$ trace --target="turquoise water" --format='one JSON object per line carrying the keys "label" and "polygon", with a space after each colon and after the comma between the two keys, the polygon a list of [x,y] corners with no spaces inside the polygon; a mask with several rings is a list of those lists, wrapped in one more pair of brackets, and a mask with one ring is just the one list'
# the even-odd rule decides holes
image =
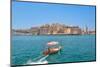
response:
{"label": "turquoise water", "polygon": [[[37,63],[37,61],[41,63],[44,62],[49,63],[47,64],[52,63],[56,63],[71,62],[87,61],[94,61],[96,60],[95,51],[96,48],[95,43],[95,35],[65,35],[61,36],[59,35],[55,36],[51,35],[50,36],[46,36],[40,35],[42,36],[13,36],[12,39],[12,64],[22,64],[20,65],[24,64],[33,63]],[[46,43],[50,41],[58,41],[62,47],[62,50],[59,52],[55,54],[51,55],[50,55],[46,57],[43,56],[42,53],[47,47],[45,46],[47,46]]]}

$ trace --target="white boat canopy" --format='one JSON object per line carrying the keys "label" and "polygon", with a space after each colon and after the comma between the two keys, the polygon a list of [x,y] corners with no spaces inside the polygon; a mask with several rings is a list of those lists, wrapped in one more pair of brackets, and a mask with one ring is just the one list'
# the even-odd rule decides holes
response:
{"label": "white boat canopy", "polygon": [[50,46],[56,45],[59,44],[59,43],[55,41],[50,41],[52,42],[48,42],[47,45]]}

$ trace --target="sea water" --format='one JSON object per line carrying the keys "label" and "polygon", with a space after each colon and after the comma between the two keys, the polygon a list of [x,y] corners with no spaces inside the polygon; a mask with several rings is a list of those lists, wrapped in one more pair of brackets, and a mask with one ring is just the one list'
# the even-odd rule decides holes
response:
{"label": "sea water", "polygon": [[[46,64],[55,63],[76,62],[91,61],[95,61],[96,59],[96,46],[95,35],[55,35],[57,36],[53,35],[41,35],[25,36],[14,36],[13,34],[12,38],[11,53],[11,60],[12,64],[18,65],[29,64],[41,64],[41,63],[45,64],[46,62]],[[43,56],[43,51],[46,50],[47,46],[47,43],[50,41],[56,41],[60,43],[58,44],[62,46],[61,52],[60,50],[58,53],[46,56]]]}

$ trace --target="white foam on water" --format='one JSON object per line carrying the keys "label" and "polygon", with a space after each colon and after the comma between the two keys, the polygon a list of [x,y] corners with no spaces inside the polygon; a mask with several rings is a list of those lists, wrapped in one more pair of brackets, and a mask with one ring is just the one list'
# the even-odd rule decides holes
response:
{"label": "white foam on water", "polygon": [[31,58],[30,60],[27,61],[27,64],[32,62]]}
{"label": "white foam on water", "polygon": [[46,59],[49,55],[43,57],[39,60],[37,61],[40,62]]}
{"label": "white foam on water", "polygon": [[45,56],[35,61],[32,61],[31,59],[27,61],[26,65],[27,64],[47,64],[49,62],[45,59],[50,55],[46,55],[48,56]]}
{"label": "white foam on water", "polygon": [[40,61],[36,62],[31,62],[27,64],[47,64],[48,62],[46,59],[45,61],[39,62]]}

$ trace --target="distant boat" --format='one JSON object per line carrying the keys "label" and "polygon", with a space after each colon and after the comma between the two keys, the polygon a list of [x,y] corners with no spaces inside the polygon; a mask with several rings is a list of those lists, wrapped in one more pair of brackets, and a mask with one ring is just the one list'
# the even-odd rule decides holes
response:
{"label": "distant boat", "polygon": [[58,42],[52,41],[50,42],[48,42],[47,45],[48,45],[48,49],[43,52],[44,55],[47,55],[54,54],[61,50],[61,47]]}

